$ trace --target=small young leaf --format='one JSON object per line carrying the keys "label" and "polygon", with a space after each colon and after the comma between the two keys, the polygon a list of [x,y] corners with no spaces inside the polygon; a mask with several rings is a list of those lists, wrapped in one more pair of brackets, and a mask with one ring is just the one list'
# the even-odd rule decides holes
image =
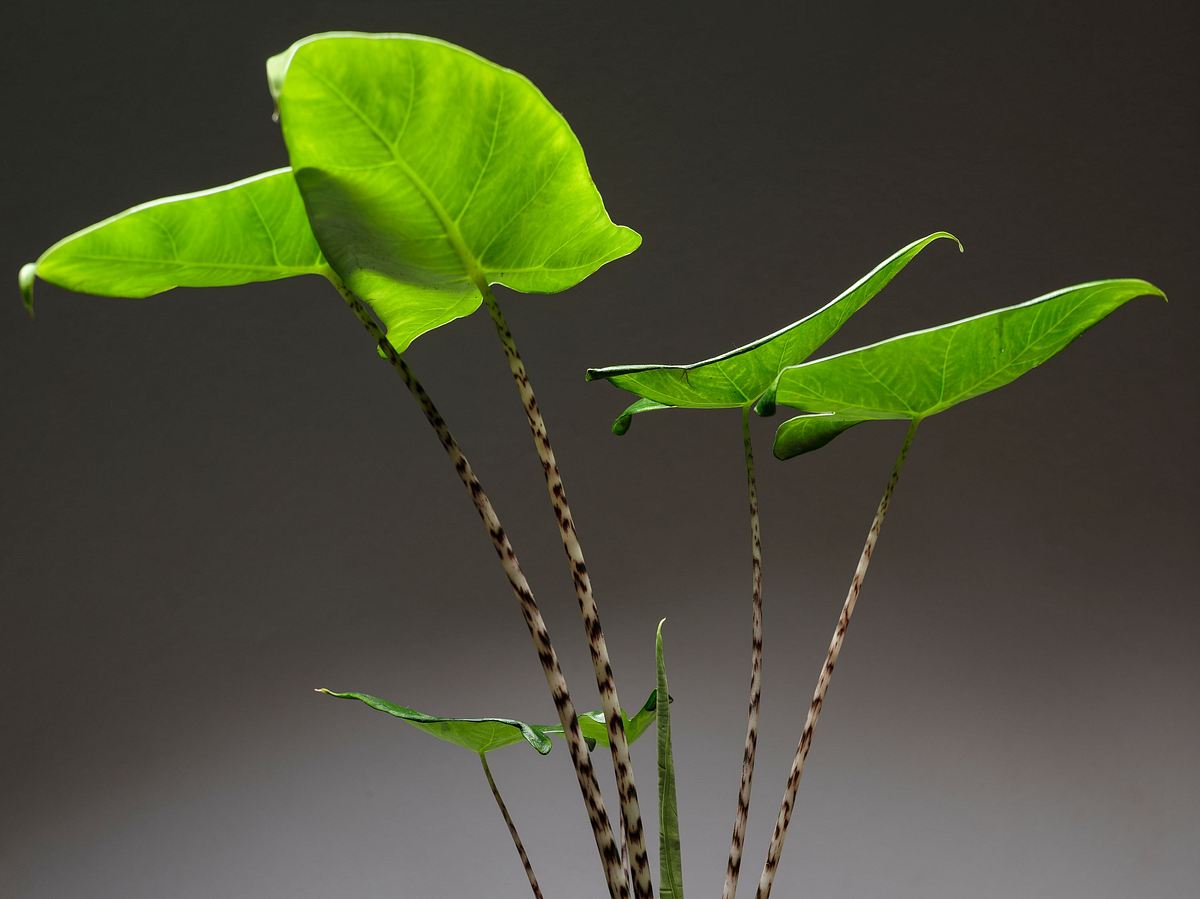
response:
{"label": "small young leaf", "polygon": [[290,169],[280,169],[209,190],[164,198],[136,206],[63,239],[45,251],[37,261],[22,268],[20,278],[23,300],[31,310],[34,276],[68,289],[99,296],[143,298],[178,287],[224,286],[310,274],[332,277],[308,224],[301,198]]}
{"label": "small young leaf", "polygon": [[847,429],[863,421],[892,419],[919,420],[1005,385],[1055,355],[1093,325],[1130,300],[1142,296],[1166,297],[1157,287],[1140,279],[1116,279],[1075,285],[1011,307],[994,310],[966,319],[889,339],[873,345],[791,367],[781,373],[774,392],[778,403],[809,412],[783,423],[777,431],[773,450],[783,460],[819,448]]}
{"label": "small young leaf", "polygon": [[268,79],[278,107],[285,140],[318,241],[349,289],[369,302],[388,328],[388,339],[401,352],[419,335],[475,311],[482,301],[481,287],[498,283],[522,292],[555,293],[578,283],[604,264],[632,252],[641,241],[635,232],[612,222],[591,179],[580,144],[561,115],[526,78],[454,45],[416,35],[333,33],[308,37],[268,62]]}
{"label": "small young leaf", "polygon": [[452,718],[431,716],[371,695],[353,692],[341,693],[321,689],[317,691],[336,698],[357,700],[372,708],[400,719],[434,736],[478,753],[484,753],[525,740],[542,755],[549,753],[552,747],[547,728],[510,719],[498,718]]}
{"label": "small young leaf", "polygon": [[665,619],[659,623],[656,636],[657,693],[659,704],[657,735],[659,791],[660,853],[660,899],[683,899],[683,887],[676,787],[670,730],[670,701],[663,650],[662,628],[665,623]]}
{"label": "small young leaf", "polygon": [[949,232],[936,232],[910,244],[890,256],[831,302],[800,320],[768,336],[714,358],[686,365],[625,365],[587,370],[586,380],[603,379],[642,398],[626,409],[613,425],[613,432],[619,435],[627,431],[633,415],[643,412],[669,408],[741,408],[757,402],[784,368],[801,362],[837,332],[848,319],[878,293],[925,247],[941,238],[957,241]]}
{"label": "small young leaf", "polygon": [[[631,717],[625,712],[621,713],[625,724],[625,731],[628,743],[632,744],[656,721],[657,697],[657,690],[651,692],[641,708]],[[606,747],[610,744],[603,710],[593,710],[582,714],[578,718],[581,730],[591,749],[598,745]],[[561,724],[542,727],[545,733],[555,736],[561,736],[563,732]]]}

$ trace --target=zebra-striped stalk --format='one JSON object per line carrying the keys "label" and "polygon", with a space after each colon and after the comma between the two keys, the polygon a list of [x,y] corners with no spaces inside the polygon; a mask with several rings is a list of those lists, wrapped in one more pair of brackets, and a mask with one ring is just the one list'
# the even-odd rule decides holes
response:
{"label": "zebra-striped stalk", "polygon": [[564,734],[601,859],[611,899],[629,899],[629,888],[622,866],[620,850],[616,842],[592,765],[588,749],[580,731],[576,711],[543,618],[508,537],[487,495],[441,415],[403,358],[388,341],[383,331],[363,302],[348,290],[339,288],[344,300],[376,342],[378,352],[402,378],[448,455],[482,519],[523,615],[539,658]]}
{"label": "zebra-striped stalk", "polygon": [[557,519],[563,546],[567,556],[591,653],[596,680],[607,725],[615,775],[629,848],[629,861],[635,899],[653,899],[653,889],[640,809],[616,686],[589,576],[556,460],[534,392],[511,331],[489,286],[482,279],[477,285],[481,292],[503,348],[526,415],[543,469],[551,503]]}
{"label": "zebra-striped stalk", "polygon": [[778,867],[786,833],[791,817],[803,768],[812,743],[813,733],[821,712],[829,684],[889,505],[918,425],[920,420],[913,420],[910,424],[901,449],[896,459],[870,528],[833,635],[808,711],[803,731],[796,752],[756,894],[756,899],[768,899]]}
{"label": "zebra-striped stalk", "polygon": [[488,783],[510,833],[528,879],[534,896],[538,899],[544,899],[531,864],[518,832],[491,772],[485,753],[480,753],[479,757]]}
{"label": "zebra-striped stalk", "polygon": [[744,407],[742,418],[742,430],[748,493],[751,541],[752,581],[752,665],[746,736],[740,786],[722,899],[735,899],[746,831],[756,753],[761,692],[763,646],[761,534],[752,441],[749,423],[750,407]]}

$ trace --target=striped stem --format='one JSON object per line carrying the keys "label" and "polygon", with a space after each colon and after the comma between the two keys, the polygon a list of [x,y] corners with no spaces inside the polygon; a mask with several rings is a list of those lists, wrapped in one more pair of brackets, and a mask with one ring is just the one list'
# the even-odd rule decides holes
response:
{"label": "striped stem", "polygon": [[482,520],[521,610],[539,658],[567,743],[603,866],[611,899],[629,899],[628,885],[621,866],[621,857],[595,776],[588,749],[580,730],[574,705],[543,618],[508,537],[488,497],[441,415],[403,358],[388,341],[382,329],[361,300],[343,287],[338,287],[344,300],[376,342],[378,352],[401,377],[432,427],[466,488]]}
{"label": "striped stem", "polygon": [[803,768],[811,746],[814,730],[824,703],[827,690],[872,556],[895,488],[920,420],[913,420],[910,424],[902,447],[896,459],[870,528],[833,635],[808,711],[803,731],[796,752],[756,894],[756,899],[768,899],[780,859],[786,833],[791,817]]}
{"label": "striped stem", "polygon": [[478,284],[502,345],[528,421],[543,470],[551,503],[557,519],[563,546],[567,556],[591,653],[596,680],[607,725],[615,775],[629,848],[629,859],[635,899],[654,899],[642,820],[620,705],[610,660],[589,576],[560,473],[537,400],[511,331],[488,284],[482,280]]}
{"label": "striped stem", "polygon": [[740,786],[722,899],[735,899],[746,831],[757,742],[762,676],[763,636],[762,599],[762,565],[761,538],[756,479],[751,434],[749,424],[750,407],[744,407],[742,417],[742,431],[748,491],[751,541],[752,579],[752,665],[746,736]]}
{"label": "striped stem", "polygon": [[531,887],[534,896],[538,899],[544,899],[531,864],[518,832],[491,772],[485,753],[480,753],[479,757],[487,780],[497,804],[502,814],[520,858]]}

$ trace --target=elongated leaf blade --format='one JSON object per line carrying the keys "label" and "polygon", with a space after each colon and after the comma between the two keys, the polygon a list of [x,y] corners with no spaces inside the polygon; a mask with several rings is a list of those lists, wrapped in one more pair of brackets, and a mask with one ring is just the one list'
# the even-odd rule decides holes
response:
{"label": "elongated leaf blade", "polygon": [[936,232],[909,244],[886,259],[828,304],[798,321],[770,335],[711,359],[684,365],[625,365],[587,370],[587,380],[605,380],[642,398],[626,409],[613,425],[613,432],[619,435],[627,431],[633,415],[643,412],[671,408],[741,408],[757,402],[773,383],[784,368],[802,362],[839,330],[849,318],[884,288],[915,256],[932,243],[943,238],[958,241],[949,232]]}
{"label": "elongated leaf blade", "polygon": [[372,708],[404,721],[429,734],[477,753],[485,753],[524,740],[542,755],[550,752],[552,744],[546,728],[510,719],[486,717],[480,718],[458,718],[431,716],[368,694],[353,692],[342,693],[321,689],[317,692],[341,699],[357,700]]}
{"label": "elongated leaf blade", "polygon": [[656,659],[658,711],[657,739],[659,786],[660,858],[660,899],[683,899],[683,886],[676,786],[670,728],[670,702],[663,648],[662,631],[665,619],[659,623],[656,636]]}
{"label": "elongated leaf blade", "polygon": [[581,146],[564,119],[526,78],[454,45],[416,35],[333,33],[308,37],[268,62],[268,76],[279,109],[284,137],[316,235],[328,259],[350,289],[368,301],[386,325],[390,342],[401,352],[419,335],[477,309],[481,285],[502,284],[522,292],[555,293],[578,283],[605,263],[634,251],[641,239],[634,231],[613,224],[591,179]]}
{"label": "elongated leaf blade", "polygon": [[774,448],[777,457],[786,459],[815,449],[861,421],[893,419],[919,420],[944,411],[959,403],[1004,386],[1055,355],[1092,326],[1130,300],[1143,296],[1166,297],[1156,286],[1139,279],[1115,279],[1075,285],[1014,306],[996,310],[786,369],[779,377],[775,394],[778,403],[811,413],[784,422],[777,431]]}
{"label": "elongated leaf blade", "polygon": [[[632,717],[626,711],[622,712],[628,744],[635,743],[656,720],[657,698],[657,690],[651,692],[644,704]],[[590,747],[594,749],[597,744],[606,748],[609,744],[606,722],[603,710],[594,710],[581,714],[578,718],[581,730]],[[544,732],[553,736],[560,736],[564,733],[560,723],[543,727]]]}
{"label": "elongated leaf blade", "polygon": [[31,309],[34,276],[74,291],[101,296],[143,298],[179,287],[211,287],[281,279],[304,274],[331,275],[306,218],[304,207],[290,169],[280,169],[208,190],[164,198],[136,206],[60,240],[22,270],[19,280],[26,303]]}

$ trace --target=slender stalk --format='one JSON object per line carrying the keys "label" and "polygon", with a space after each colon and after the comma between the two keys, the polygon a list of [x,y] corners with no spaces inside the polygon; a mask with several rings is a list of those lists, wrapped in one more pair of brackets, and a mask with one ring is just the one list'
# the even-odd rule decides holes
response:
{"label": "slender stalk", "polygon": [[910,424],[901,449],[896,459],[867,536],[866,541],[854,574],[809,707],[805,724],[796,752],[756,894],[756,899],[768,899],[779,863],[787,828],[791,817],[803,768],[812,743],[813,733],[825,700],[826,693],[877,541],[897,483],[920,420],[913,420]]}
{"label": "slender stalk", "polygon": [[502,814],[520,858],[534,895],[538,899],[544,899],[531,864],[518,832],[495,781],[484,753],[479,755],[483,770],[496,802]]}
{"label": "slender stalk", "polygon": [[544,621],[511,543],[488,497],[441,415],[408,365],[390,343],[364,303],[345,288],[339,288],[346,303],[376,341],[378,352],[401,377],[432,427],[471,497],[488,533],[523,615],[539,658],[567,743],[603,866],[611,899],[629,899],[628,885],[622,871],[621,857],[595,776],[587,746],[580,731],[575,708]]}
{"label": "slender stalk", "polygon": [[502,345],[528,421],[543,470],[551,503],[557,519],[563,546],[567,556],[591,653],[596,680],[607,725],[615,775],[629,848],[629,860],[635,899],[653,899],[653,889],[641,815],[620,705],[610,660],[588,572],[556,460],[534,392],[511,331],[488,284],[482,279],[477,283]]}
{"label": "slender stalk", "polygon": [[763,646],[761,534],[752,441],[749,424],[750,407],[744,407],[742,417],[742,430],[748,493],[751,541],[752,583],[752,665],[746,737],[740,786],[722,899],[735,899],[746,830],[756,752],[761,691]]}
{"label": "slender stalk", "polygon": [[627,827],[622,813],[620,825],[621,827],[621,846],[622,866],[628,879],[633,877],[629,867],[630,862],[629,857],[629,849]]}

